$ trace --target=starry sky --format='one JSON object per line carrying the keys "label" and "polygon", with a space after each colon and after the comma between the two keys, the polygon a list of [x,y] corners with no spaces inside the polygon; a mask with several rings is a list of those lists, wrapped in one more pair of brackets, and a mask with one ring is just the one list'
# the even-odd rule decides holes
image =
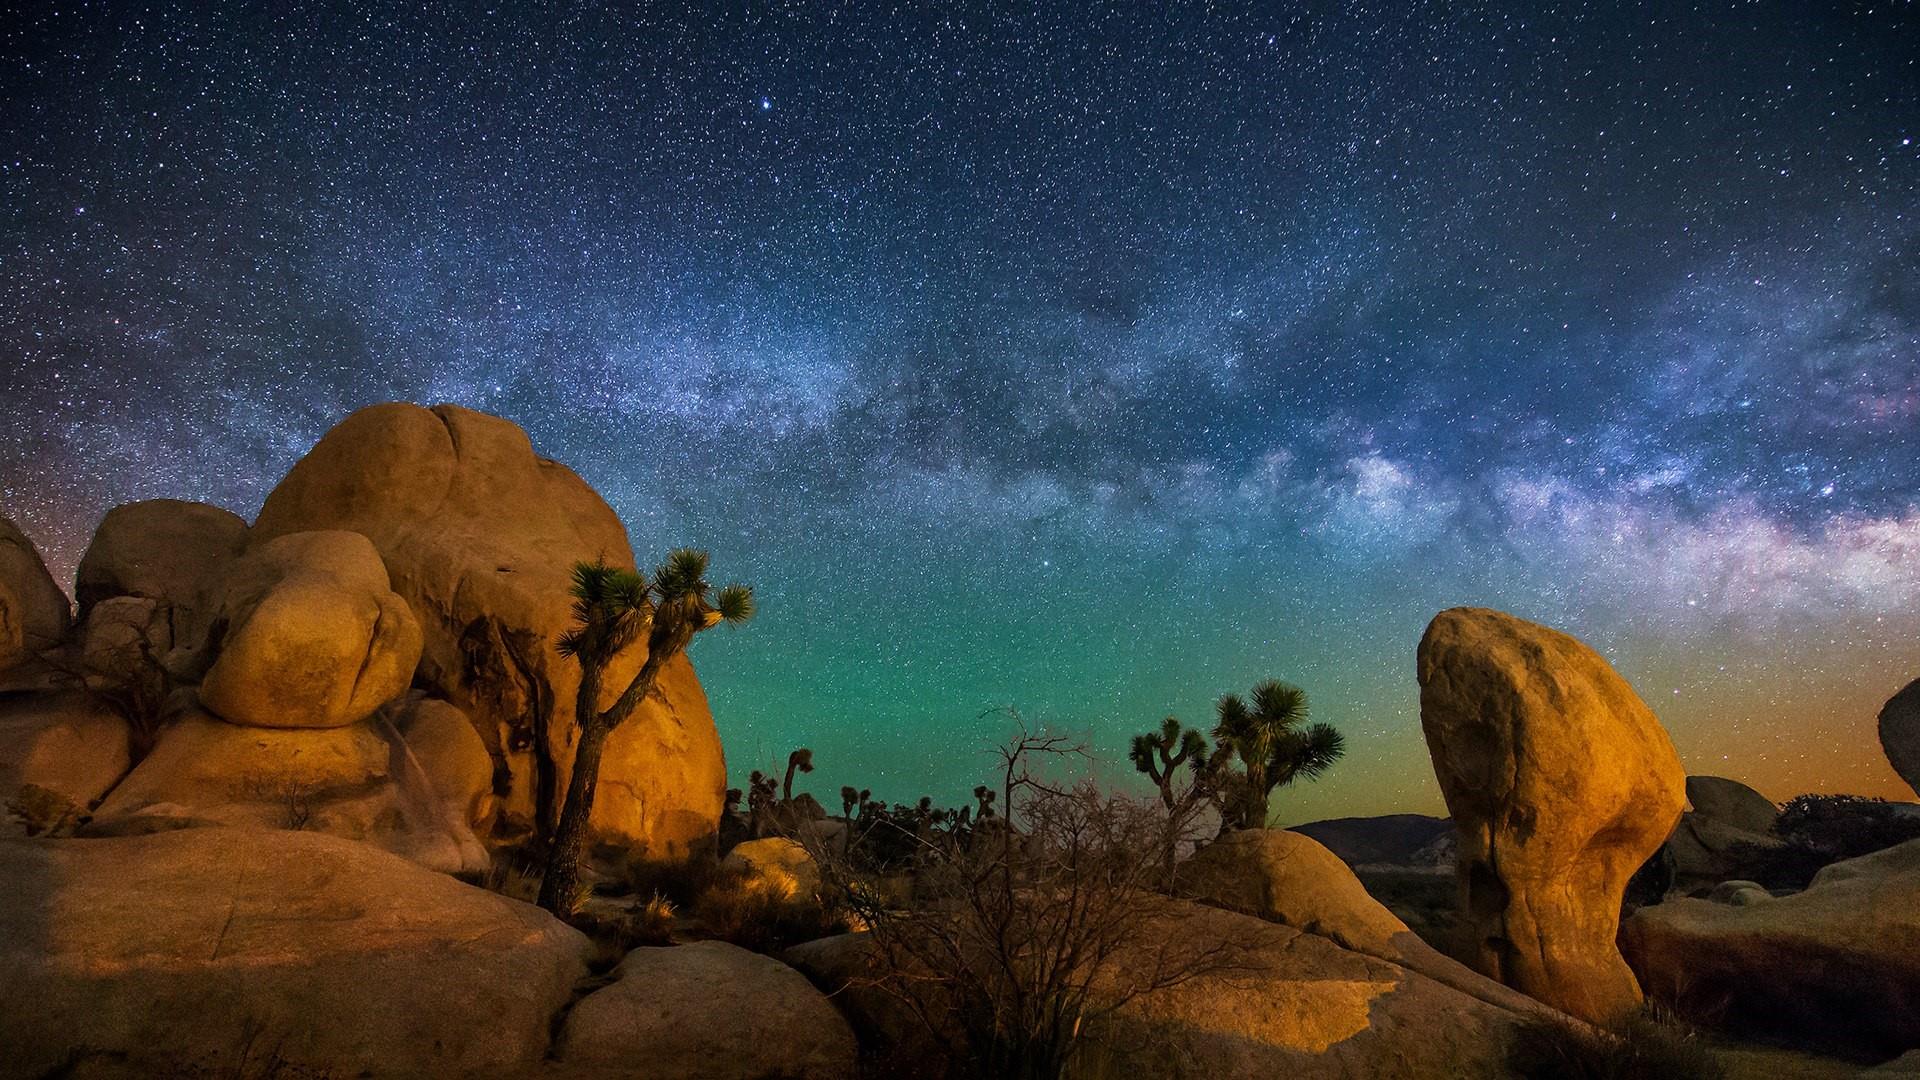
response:
{"label": "starry sky", "polygon": [[1775,798],[1821,789],[1912,798],[1879,754],[1873,714],[1920,669],[1920,11],[1879,3],[1146,5],[804,4],[612,13],[565,6],[58,4],[0,17],[0,508],[35,537],[66,582],[108,506],[158,496],[205,499],[249,516],[298,455],[352,408],[381,400],[451,401],[511,417],[607,496],[644,554],[687,542],[713,549],[717,575],[756,583],[763,613],[752,627],[703,637],[694,652],[736,772],[814,748],[813,790],[958,800],[985,768],[1000,705],[1089,737],[1122,783],[1126,737],[1169,713],[1206,723],[1216,696],[1271,676],[1298,681],[1351,748],[1333,775],[1275,799],[1280,820],[1440,807],[1417,720],[1414,647],[1431,614],[1458,603],[1493,605],[1568,630],[1603,650],[1663,717],[1689,769],[1743,778]]}

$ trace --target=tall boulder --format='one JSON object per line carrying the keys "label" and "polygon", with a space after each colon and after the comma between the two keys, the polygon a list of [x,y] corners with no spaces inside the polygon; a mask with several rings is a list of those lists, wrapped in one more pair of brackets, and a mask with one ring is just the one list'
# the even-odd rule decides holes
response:
{"label": "tall boulder", "polygon": [[76,595],[80,618],[85,619],[99,601],[125,596],[154,599],[173,611],[177,632],[183,639],[204,630],[206,610],[217,597],[217,587],[226,566],[242,552],[248,527],[241,517],[213,505],[161,498],[111,508],[97,528],[77,570]]}
{"label": "tall boulder", "polygon": [[11,1076],[65,1075],[389,1077],[531,1075],[546,1052],[552,1023],[587,972],[589,941],[545,912],[429,871],[366,845],[320,834],[198,828],[136,838],[0,842],[0,1018],[1,1073]]}
{"label": "tall boulder", "polygon": [[[536,455],[524,431],[507,421],[447,404],[430,409],[395,402],[361,409],[333,428],[269,495],[252,531],[252,546],[305,529],[348,529],[369,537],[383,556],[394,586],[420,618],[426,639],[416,683],[464,710],[476,725],[503,778],[502,820],[506,831],[529,830],[558,811],[578,734],[573,715],[579,668],[554,648],[570,620],[570,567],[581,559],[629,568],[635,564],[624,527],[606,503],[567,467]],[[708,705],[691,665],[681,656],[665,667],[657,693],[612,735],[605,752],[592,824],[599,839],[644,849],[657,858],[681,854],[716,831],[725,789],[725,764]],[[642,643],[619,657],[608,673],[604,704],[610,704],[645,656]]]}
{"label": "tall boulder", "polygon": [[229,567],[214,626],[220,637],[206,646],[216,655],[199,689],[202,703],[225,719],[255,727],[326,728],[355,724],[407,689],[421,652],[421,628],[408,604],[392,591],[380,555],[363,535],[342,531],[318,531],[282,535],[253,547]]}
{"label": "tall boulder", "polygon": [[1878,717],[1878,734],[1885,756],[1898,774],[1916,793],[1920,793],[1920,678],[1910,683],[1886,702]]}
{"label": "tall boulder", "polygon": [[1684,805],[1684,772],[1665,730],[1632,688],[1591,648],[1567,635],[1492,609],[1455,608],[1441,613],[1428,625],[1417,656],[1422,724],[1441,789],[1459,835],[1459,873],[1463,892],[1464,954],[1478,970],[1565,1012],[1597,1022],[1611,1021],[1637,1006],[1641,992],[1615,944],[1622,895],[1631,876],[1672,832]]}
{"label": "tall boulder", "polygon": [[53,580],[33,542],[8,519],[0,515],[0,670],[13,666],[32,654],[55,646],[65,637],[71,622],[71,609],[67,598]]}

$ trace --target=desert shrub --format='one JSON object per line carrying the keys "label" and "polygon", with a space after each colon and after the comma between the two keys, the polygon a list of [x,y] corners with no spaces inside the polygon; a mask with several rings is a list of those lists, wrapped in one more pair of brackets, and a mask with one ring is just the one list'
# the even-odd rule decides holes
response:
{"label": "desert shrub", "polygon": [[617,871],[602,889],[616,895],[631,895],[638,898],[662,897],[679,909],[691,908],[720,874],[721,860],[712,854],[703,854],[689,860],[663,860],[640,856],[630,856],[619,864]]}
{"label": "desert shrub", "polygon": [[1920,837],[1920,818],[1885,800],[1852,795],[1803,794],[1788,801],[1776,820],[1773,831],[1782,839],[1832,856],[1832,862],[1863,855]]}
{"label": "desert shrub", "polygon": [[650,899],[635,908],[630,920],[630,937],[634,945],[664,946],[672,943],[672,933],[676,919],[676,909],[673,903],[661,894],[655,893]]}
{"label": "desert shrub", "polygon": [[1518,1029],[1509,1050],[1509,1063],[1514,1075],[1522,1080],[1722,1080],[1727,1072],[1722,1064],[1694,1032],[1652,1011],[1643,1011],[1605,1029],[1543,1017],[1532,1019]]}
{"label": "desert shrub", "polygon": [[709,936],[761,953],[774,953],[800,943],[847,932],[854,926],[843,904],[813,896],[797,895],[790,882],[766,876],[745,867],[720,865],[691,908],[693,916]]}

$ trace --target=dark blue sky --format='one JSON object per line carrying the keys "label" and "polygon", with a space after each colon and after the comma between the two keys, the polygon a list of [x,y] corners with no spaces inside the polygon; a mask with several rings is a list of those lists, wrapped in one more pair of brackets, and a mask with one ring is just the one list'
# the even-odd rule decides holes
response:
{"label": "dark blue sky", "polygon": [[1354,740],[1351,762],[1281,811],[1294,815],[1436,805],[1413,712],[1412,643],[1439,606],[1484,602],[1555,623],[1605,648],[1668,721],[1690,765],[1746,776],[1780,796],[1808,787],[1892,790],[1871,735],[1872,708],[1920,670],[1920,21],[1906,5],[1334,6],[1027,12],[948,4],[880,14],[867,5],[626,14],[446,6],[232,11],[113,4],[34,10],[1,21],[0,200],[0,502],[68,571],[108,505],[159,495],[204,498],[249,515],[291,461],[347,410],[379,399],[453,400],[511,417],[608,495],[643,551],[693,541],[762,588],[766,618],[696,655],[737,766],[815,746],[823,791],[851,781],[900,798],[969,788],[986,705],[1015,704],[1112,749],[1168,711],[1202,721],[1214,696],[1271,675],[1296,679]]}

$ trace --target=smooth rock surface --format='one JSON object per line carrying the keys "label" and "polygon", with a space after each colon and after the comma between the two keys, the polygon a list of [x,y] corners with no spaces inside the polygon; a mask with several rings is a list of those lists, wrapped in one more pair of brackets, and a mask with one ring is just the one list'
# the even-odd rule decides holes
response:
{"label": "smooth rock surface", "polygon": [[414,766],[418,767],[451,814],[477,833],[485,834],[496,808],[493,759],[466,714],[450,703],[415,693],[392,703],[380,713],[404,742]]}
{"label": "smooth rock surface", "polygon": [[71,623],[71,607],[67,597],[54,582],[33,542],[10,520],[0,516],[0,670],[17,664],[33,653],[55,647],[65,636]]}
{"label": "smooth rock surface", "polygon": [[1756,1038],[1872,1057],[1888,1057],[1920,1044],[1920,840],[1830,866],[1803,892],[1740,906],[1683,898],[1639,909],[1623,923],[1620,944],[1650,997],[1696,1023]]}
{"label": "smooth rock surface", "polygon": [[449,1076],[531,1069],[546,1051],[551,1023],[587,971],[588,940],[540,910],[467,885],[362,844],[316,834],[199,828],[136,838],[0,842],[0,1040],[6,1075],[38,1076],[98,1059],[126,1072],[186,1076],[249,1076],[277,1057],[278,1076]]}
{"label": "smooth rock surface", "polygon": [[1431,622],[1417,652],[1422,724],[1440,786],[1458,833],[1465,956],[1477,970],[1572,1015],[1597,1022],[1611,1021],[1638,1007],[1641,992],[1614,942],[1627,881],[1673,832],[1684,802],[1684,772],[1665,730],[1637,694],[1598,654],[1569,635],[1490,609],[1458,608],[1443,612]]}
{"label": "smooth rock surface", "polygon": [[[395,402],[358,410],[330,431],[288,474],[266,499],[250,543],[310,529],[350,529],[370,537],[426,633],[417,682],[469,714],[508,782],[502,808],[507,823],[525,832],[560,805],[578,731],[572,716],[579,675],[577,664],[558,655],[553,643],[571,620],[569,585],[573,563],[600,559],[623,568],[635,565],[625,529],[604,501],[564,465],[537,457],[524,432],[508,421],[447,404],[430,409]],[[691,666],[683,656],[667,665],[656,693],[608,741],[591,822],[599,838],[657,858],[683,856],[716,833],[725,787],[725,762],[708,705]],[[618,657],[608,671],[602,705],[610,704],[645,657],[642,644]]]}
{"label": "smooth rock surface", "polygon": [[615,982],[580,999],[568,1015],[555,1050],[560,1063],[615,1066],[673,1080],[845,1080],[856,1074],[857,1046],[849,1024],[805,976],[778,961],[716,940],[679,946],[635,949],[619,965]]}
{"label": "smooth rock surface", "polygon": [[199,692],[202,704],[228,721],[261,727],[325,728],[352,725],[407,689],[421,653],[421,628],[406,602],[393,592],[379,554],[364,536],[342,530],[288,534],[255,546],[229,566],[216,620],[225,628]]}
{"label": "smooth rock surface", "polygon": [[183,639],[200,637],[226,566],[239,555],[245,543],[247,524],[237,515],[212,505],[171,499],[158,499],[127,504],[110,509],[96,530],[77,570],[76,599],[83,620],[100,601],[123,596],[146,597],[173,609]]}
{"label": "smooth rock surface", "polygon": [[0,696],[0,808],[13,803],[23,788],[31,785],[64,801],[76,821],[125,774],[129,766],[129,729],[124,719],[100,702],[79,690]]}
{"label": "smooth rock surface", "polygon": [[444,873],[486,869],[486,853],[466,830],[448,819],[437,792],[415,781],[395,760],[397,742],[367,723],[320,729],[264,728],[232,724],[203,711],[193,709],[163,729],[151,753],[106,797],[85,832],[107,836],[170,827],[225,825],[319,833],[367,842]]}

